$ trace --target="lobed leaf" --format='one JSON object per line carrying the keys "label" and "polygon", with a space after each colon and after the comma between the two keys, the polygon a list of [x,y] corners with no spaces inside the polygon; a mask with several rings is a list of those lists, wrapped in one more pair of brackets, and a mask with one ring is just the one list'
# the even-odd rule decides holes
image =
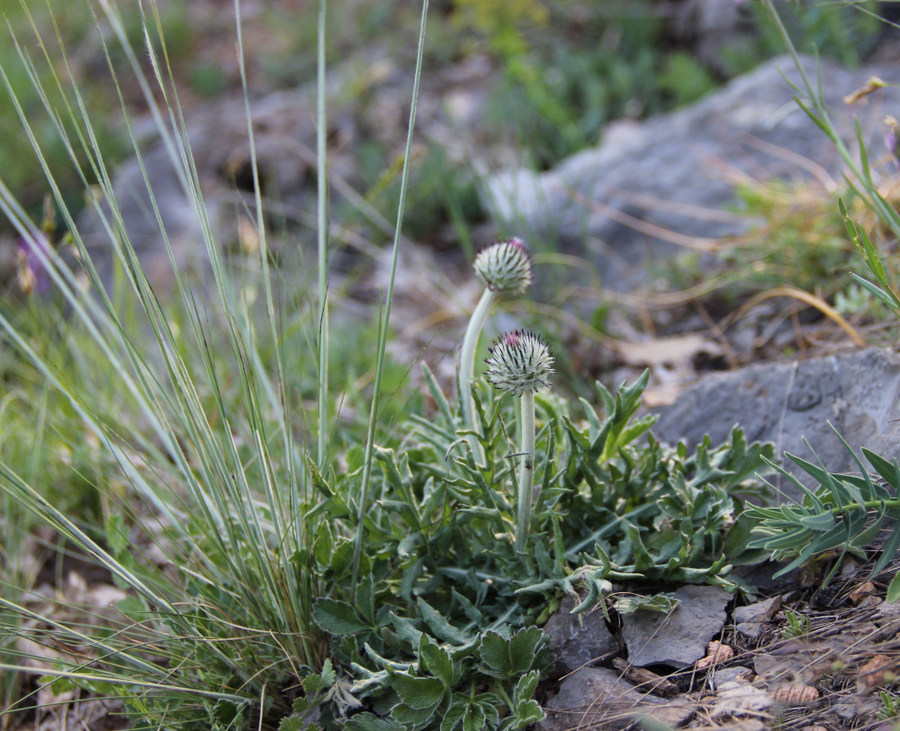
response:
{"label": "lobed leaf", "polygon": [[416,677],[406,672],[389,671],[392,687],[405,705],[416,711],[434,710],[443,698],[445,691],[445,686],[439,679],[431,677]]}
{"label": "lobed leaf", "polygon": [[349,635],[373,629],[364,620],[360,618],[355,609],[347,603],[339,600],[320,598],[314,603],[312,612],[314,621],[324,631],[336,636]]}

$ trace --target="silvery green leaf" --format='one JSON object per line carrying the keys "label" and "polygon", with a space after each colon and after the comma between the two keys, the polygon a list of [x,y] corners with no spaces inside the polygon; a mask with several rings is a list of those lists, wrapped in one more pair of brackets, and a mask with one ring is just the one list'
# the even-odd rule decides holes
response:
{"label": "silvery green leaf", "polygon": [[454,665],[449,653],[423,633],[419,645],[419,662],[422,669],[430,673],[441,681],[448,690],[454,681]]}
{"label": "silvery green leaf", "polygon": [[532,627],[520,630],[507,639],[495,631],[485,632],[477,649],[482,662],[481,669],[488,674],[501,679],[517,677],[531,670],[535,663],[544,661],[539,650],[546,638],[539,628]]}
{"label": "silvery green leaf", "polygon": [[445,690],[443,683],[438,678],[424,677],[415,677],[405,672],[390,672],[391,678],[391,687],[396,691],[402,702],[410,708],[419,711],[434,709],[443,697]]}
{"label": "silvery green leaf", "polygon": [[633,613],[639,610],[645,610],[666,613],[677,607],[678,601],[672,593],[664,593],[651,596],[646,596],[634,594],[618,596],[614,602],[613,606],[620,614],[628,614]]}
{"label": "silvery green leaf", "polygon": [[891,462],[868,449],[862,448],[862,453],[879,474],[885,481],[896,489],[900,488],[900,467],[896,458]]}
{"label": "silvery green leaf", "polygon": [[391,718],[401,724],[401,728],[408,729],[424,729],[431,721],[439,705],[439,703],[423,708],[415,708],[405,703],[402,703],[395,706],[391,709]]}
{"label": "silvery green leaf", "polygon": [[806,515],[800,518],[800,523],[805,527],[817,532],[822,532],[830,530],[835,525],[835,516],[830,511],[822,513]]}
{"label": "silvery green leaf", "polygon": [[388,718],[381,718],[370,712],[364,712],[353,716],[347,721],[344,727],[347,731],[403,731],[404,726]]}
{"label": "silvery green leaf", "polygon": [[471,635],[456,627],[449,623],[445,617],[432,607],[419,596],[417,599],[417,605],[422,618],[432,632],[437,638],[456,645],[467,645],[472,639]]}
{"label": "silvery green leaf", "polygon": [[352,634],[371,629],[370,625],[360,618],[355,609],[345,602],[333,599],[319,598],[313,606],[313,619],[320,628],[330,634],[339,636]]}

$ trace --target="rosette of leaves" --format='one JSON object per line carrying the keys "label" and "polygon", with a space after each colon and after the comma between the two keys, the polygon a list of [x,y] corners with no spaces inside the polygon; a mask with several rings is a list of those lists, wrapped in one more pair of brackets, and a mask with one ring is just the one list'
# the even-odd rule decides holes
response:
{"label": "rosette of leaves", "polygon": [[[632,386],[623,386],[615,396],[598,387],[599,409],[585,401],[578,405],[550,393],[535,395],[536,425],[534,472],[536,498],[525,551],[515,551],[516,506],[510,489],[515,473],[515,403],[489,393],[481,411],[485,465],[476,465],[457,431],[458,415],[432,379],[428,380],[437,409],[433,417],[415,419],[414,438],[398,448],[377,450],[380,472],[373,481],[373,507],[365,513],[367,546],[360,569],[363,580],[354,588],[349,579],[351,546],[336,526],[356,513],[353,489],[319,480],[317,487],[325,496],[314,552],[319,571],[333,589],[315,605],[314,620],[331,638],[339,685],[362,706],[335,700],[324,703],[335,720],[343,707],[349,728],[521,728],[537,719],[538,710],[530,702],[540,674],[550,662],[537,629],[558,606],[564,593],[578,594],[582,611],[596,604],[616,581],[709,583],[735,587],[728,574],[731,564],[750,559],[745,544],[750,529],[741,516],[745,495],[759,495],[764,485],[754,477],[772,454],[771,446],[747,445],[739,429],[726,444],[713,448],[707,440],[695,449],[663,446],[650,435],[653,418],[635,418],[647,380],[646,374]],[[353,477],[355,461],[350,454],[347,474]]]}

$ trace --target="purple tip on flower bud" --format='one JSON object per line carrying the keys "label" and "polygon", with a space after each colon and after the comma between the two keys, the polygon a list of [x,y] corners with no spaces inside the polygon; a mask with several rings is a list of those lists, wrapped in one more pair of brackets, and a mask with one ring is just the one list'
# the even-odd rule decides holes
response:
{"label": "purple tip on flower bud", "polygon": [[547,379],[554,371],[553,366],[555,362],[547,344],[540,338],[527,330],[517,330],[500,336],[490,345],[486,376],[489,382],[496,387],[518,396],[527,391],[535,392],[542,386],[548,386]]}
{"label": "purple tip on flower bud", "polygon": [[477,276],[489,289],[515,294],[521,294],[528,288],[532,279],[532,259],[526,244],[520,238],[512,238],[506,241],[496,243],[482,250],[476,257],[473,265]]}

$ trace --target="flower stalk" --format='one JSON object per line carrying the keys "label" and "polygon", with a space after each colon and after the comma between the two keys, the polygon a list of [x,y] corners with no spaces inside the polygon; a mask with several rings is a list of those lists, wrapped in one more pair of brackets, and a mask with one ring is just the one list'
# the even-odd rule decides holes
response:
{"label": "flower stalk", "polygon": [[521,239],[513,238],[506,241],[496,243],[479,253],[473,264],[477,277],[485,285],[485,289],[468,324],[461,349],[458,373],[458,388],[465,428],[469,431],[468,442],[477,463],[482,465],[486,459],[479,439],[480,429],[476,419],[474,399],[472,393],[475,357],[478,339],[491,306],[501,293],[522,294],[530,284],[532,277],[532,260],[527,247]]}
{"label": "flower stalk", "polygon": [[532,506],[534,498],[535,436],[536,431],[534,394],[541,386],[547,386],[547,377],[553,373],[554,359],[546,343],[529,331],[520,330],[508,333],[495,340],[490,349],[490,354],[487,360],[488,368],[486,375],[491,384],[520,398],[519,433],[519,467],[517,489],[517,508],[515,540],[515,547],[518,552],[524,552],[530,530]]}
{"label": "flower stalk", "polygon": [[516,551],[523,551],[530,531],[532,504],[535,497],[534,492],[535,420],[535,412],[534,395],[532,391],[524,391],[520,398],[520,425],[519,444],[520,448],[517,505],[516,539],[515,545]]}
{"label": "flower stalk", "polygon": [[477,343],[490,307],[496,298],[496,291],[486,287],[469,322],[464,338],[460,355],[460,363],[458,373],[458,390],[460,397],[465,427],[472,433],[467,436],[473,454],[477,463],[482,464],[485,458],[483,450],[477,435],[479,431],[475,414],[475,404],[472,392],[472,386],[474,379],[474,366]]}

